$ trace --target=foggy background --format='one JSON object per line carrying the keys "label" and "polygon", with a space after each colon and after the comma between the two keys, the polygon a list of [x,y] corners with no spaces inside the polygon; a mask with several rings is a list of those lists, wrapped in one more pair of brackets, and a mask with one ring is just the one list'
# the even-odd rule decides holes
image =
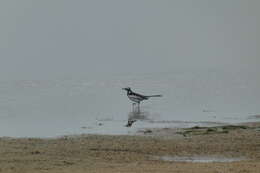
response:
{"label": "foggy background", "polygon": [[[0,136],[27,137],[33,136],[40,137],[50,137],[68,134],[93,133],[104,134],[129,134],[143,128],[162,127],[187,127],[197,125],[208,125],[207,122],[236,123],[251,121],[258,121],[260,96],[260,67],[259,50],[260,1],[254,0],[117,0],[0,0]],[[146,116],[140,119],[130,128],[125,127],[132,110],[132,104],[121,87],[132,87],[133,91],[147,95],[154,94],[163,94],[162,98],[149,99],[141,104],[141,110]]]}
{"label": "foggy background", "polygon": [[195,0],[130,0],[90,0],[86,1],[82,0],[0,0],[0,79],[31,79],[85,76],[95,76],[109,74],[127,74],[160,73],[175,70],[184,70],[213,69],[228,71],[253,71],[260,73],[259,66],[260,62],[259,55],[260,51],[259,47],[260,43],[259,38],[260,14],[259,10],[260,1],[256,0]]}

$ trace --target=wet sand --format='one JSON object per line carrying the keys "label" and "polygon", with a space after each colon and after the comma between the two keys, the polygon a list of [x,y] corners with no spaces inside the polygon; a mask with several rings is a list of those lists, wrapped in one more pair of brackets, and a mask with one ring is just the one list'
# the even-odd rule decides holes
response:
{"label": "wet sand", "polygon": [[[236,127],[201,128],[197,127],[186,129],[151,129],[141,132],[136,136],[119,136],[97,135],[65,136],[65,137],[49,139],[25,138],[7,138],[9,137],[0,138],[0,172],[17,172],[21,173],[44,172],[72,172],[76,173],[91,172],[102,173],[106,172],[110,173],[123,172],[145,172],[149,173],[158,172],[202,173],[206,172],[219,173],[259,173],[260,167],[260,130],[259,132],[260,123],[248,123],[242,126]],[[161,157],[198,157],[209,158],[213,157],[226,158],[242,158],[244,159],[232,162],[209,162],[201,163],[158,159]]]}

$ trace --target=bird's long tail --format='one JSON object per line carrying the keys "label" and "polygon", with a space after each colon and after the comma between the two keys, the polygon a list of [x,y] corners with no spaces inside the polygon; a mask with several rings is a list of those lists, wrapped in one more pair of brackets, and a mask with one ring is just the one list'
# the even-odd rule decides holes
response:
{"label": "bird's long tail", "polygon": [[152,97],[162,97],[162,95],[151,95],[149,96],[145,96],[149,98]]}

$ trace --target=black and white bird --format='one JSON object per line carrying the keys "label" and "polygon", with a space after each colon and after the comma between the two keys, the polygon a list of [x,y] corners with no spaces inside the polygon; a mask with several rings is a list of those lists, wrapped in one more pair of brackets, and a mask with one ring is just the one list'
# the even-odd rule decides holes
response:
{"label": "black and white bird", "polygon": [[139,94],[132,91],[130,87],[126,87],[128,88],[122,88],[122,89],[127,91],[127,95],[130,100],[134,102],[133,104],[133,108],[136,102],[138,105],[138,110],[140,110],[140,102],[144,100],[147,100],[152,97],[162,97],[162,95],[147,95],[149,96],[145,95]]}

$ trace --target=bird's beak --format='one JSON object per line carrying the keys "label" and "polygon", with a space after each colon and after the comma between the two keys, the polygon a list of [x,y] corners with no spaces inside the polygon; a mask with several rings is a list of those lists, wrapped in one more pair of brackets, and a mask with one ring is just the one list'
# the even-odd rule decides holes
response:
{"label": "bird's beak", "polygon": [[126,88],[122,88],[122,90],[126,90]]}

